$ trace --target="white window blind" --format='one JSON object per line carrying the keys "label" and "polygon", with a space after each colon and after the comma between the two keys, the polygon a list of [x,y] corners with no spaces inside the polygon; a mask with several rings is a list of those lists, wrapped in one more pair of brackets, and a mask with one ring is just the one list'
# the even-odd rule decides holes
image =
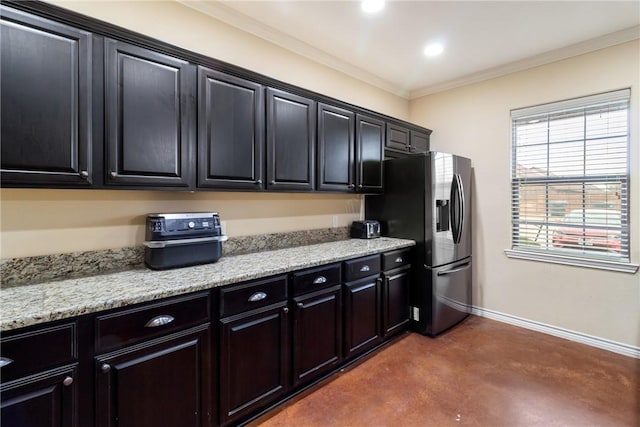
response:
{"label": "white window blind", "polygon": [[552,260],[559,256],[582,260],[600,260],[629,263],[629,173],[628,160],[629,138],[629,109],[630,89],[585,97],[511,111],[512,123],[512,249],[537,253]]}

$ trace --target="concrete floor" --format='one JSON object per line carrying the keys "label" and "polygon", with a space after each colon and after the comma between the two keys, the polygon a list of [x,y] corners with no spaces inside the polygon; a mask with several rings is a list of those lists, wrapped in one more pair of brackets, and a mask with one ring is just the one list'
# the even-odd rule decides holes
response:
{"label": "concrete floor", "polygon": [[462,324],[434,340],[417,334],[407,334],[359,364],[334,377],[326,383],[270,412],[251,425],[264,427],[289,426],[398,426],[545,426],[625,426],[640,427],[640,360],[483,318],[471,316]]}

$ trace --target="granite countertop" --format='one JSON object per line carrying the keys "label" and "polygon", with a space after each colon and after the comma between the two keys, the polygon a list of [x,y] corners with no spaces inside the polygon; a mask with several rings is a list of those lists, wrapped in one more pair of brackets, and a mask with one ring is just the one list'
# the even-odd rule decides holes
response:
{"label": "granite countertop", "polygon": [[129,305],[269,276],[357,257],[413,246],[415,241],[382,237],[377,239],[365,240],[355,239],[240,255],[223,257],[217,263],[163,271],[153,271],[146,268],[88,277],[5,288],[0,288],[0,330],[4,331]]}

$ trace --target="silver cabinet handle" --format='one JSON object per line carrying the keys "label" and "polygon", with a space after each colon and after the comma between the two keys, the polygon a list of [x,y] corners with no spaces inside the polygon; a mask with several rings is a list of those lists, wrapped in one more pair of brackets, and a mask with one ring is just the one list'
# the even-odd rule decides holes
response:
{"label": "silver cabinet handle", "polygon": [[395,260],[396,263],[401,263],[403,262],[403,258],[401,257],[397,257]]}
{"label": "silver cabinet handle", "polygon": [[275,185],[276,183],[276,181],[274,180],[272,180],[268,183],[271,185]]}
{"label": "silver cabinet handle", "polygon": [[298,304],[297,302],[297,307],[302,308],[304,307],[304,304],[300,302]]}
{"label": "silver cabinet handle", "polygon": [[73,384],[74,380],[71,376],[68,376],[64,378],[63,383],[64,386],[69,386]]}
{"label": "silver cabinet handle", "polygon": [[14,360],[6,357],[0,357],[0,368],[7,366],[14,362]]}
{"label": "silver cabinet handle", "polygon": [[283,307],[283,311],[285,314],[289,312],[289,308],[287,307]]}
{"label": "silver cabinet handle", "polygon": [[327,282],[327,278],[323,276],[319,276],[312,282],[315,284],[322,284]]}
{"label": "silver cabinet handle", "polygon": [[358,189],[362,189],[363,188],[363,184],[359,184],[358,187]]}
{"label": "silver cabinet handle", "polygon": [[105,363],[103,363],[100,368],[101,372],[103,373],[107,373],[111,370],[111,366],[109,364]]}
{"label": "silver cabinet handle", "polygon": [[79,174],[82,179],[84,179],[88,178],[89,174],[88,171],[84,170],[80,171],[80,174]]}
{"label": "silver cabinet handle", "polygon": [[366,272],[370,271],[370,267],[367,265],[365,265],[360,268],[360,272]]}
{"label": "silver cabinet handle", "polygon": [[348,189],[354,189],[355,187],[355,185],[353,184],[348,184]]}
{"label": "silver cabinet handle", "polygon": [[116,171],[110,171],[109,175],[113,178],[117,177],[117,175],[118,175]]}
{"label": "silver cabinet handle", "polygon": [[249,297],[248,301],[251,302],[256,302],[265,299],[267,296],[268,295],[264,292],[257,292],[255,293]]}
{"label": "silver cabinet handle", "polygon": [[157,327],[172,323],[175,319],[173,316],[169,315],[160,315],[153,318],[147,322],[144,326],[150,328]]}
{"label": "silver cabinet handle", "polygon": [[254,183],[257,185],[261,185],[262,184],[262,180],[260,179],[257,180],[256,179]]}

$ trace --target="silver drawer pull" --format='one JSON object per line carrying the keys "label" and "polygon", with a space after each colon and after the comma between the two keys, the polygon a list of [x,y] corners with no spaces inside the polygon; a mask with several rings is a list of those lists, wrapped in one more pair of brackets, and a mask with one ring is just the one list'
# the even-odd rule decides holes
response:
{"label": "silver drawer pull", "polygon": [[14,362],[15,361],[11,359],[6,357],[0,357],[0,368],[4,367]]}
{"label": "silver drawer pull", "polygon": [[319,276],[312,282],[315,284],[322,284],[327,282],[327,278],[323,276]]}
{"label": "silver drawer pull", "polygon": [[397,257],[395,260],[396,263],[401,263],[403,262],[403,258],[401,257]]}
{"label": "silver drawer pull", "polygon": [[160,315],[153,318],[147,322],[144,326],[150,328],[157,327],[172,323],[175,319],[173,316],[169,315]]}
{"label": "silver drawer pull", "polygon": [[264,292],[257,292],[255,293],[249,297],[248,301],[251,302],[256,302],[265,299],[267,296],[268,295]]}
{"label": "silver drawer pull", "polygon": [[370,267],[367,265],[365,265],[360,268],[361,273],[362,272],[366,272],[370,271]]}

